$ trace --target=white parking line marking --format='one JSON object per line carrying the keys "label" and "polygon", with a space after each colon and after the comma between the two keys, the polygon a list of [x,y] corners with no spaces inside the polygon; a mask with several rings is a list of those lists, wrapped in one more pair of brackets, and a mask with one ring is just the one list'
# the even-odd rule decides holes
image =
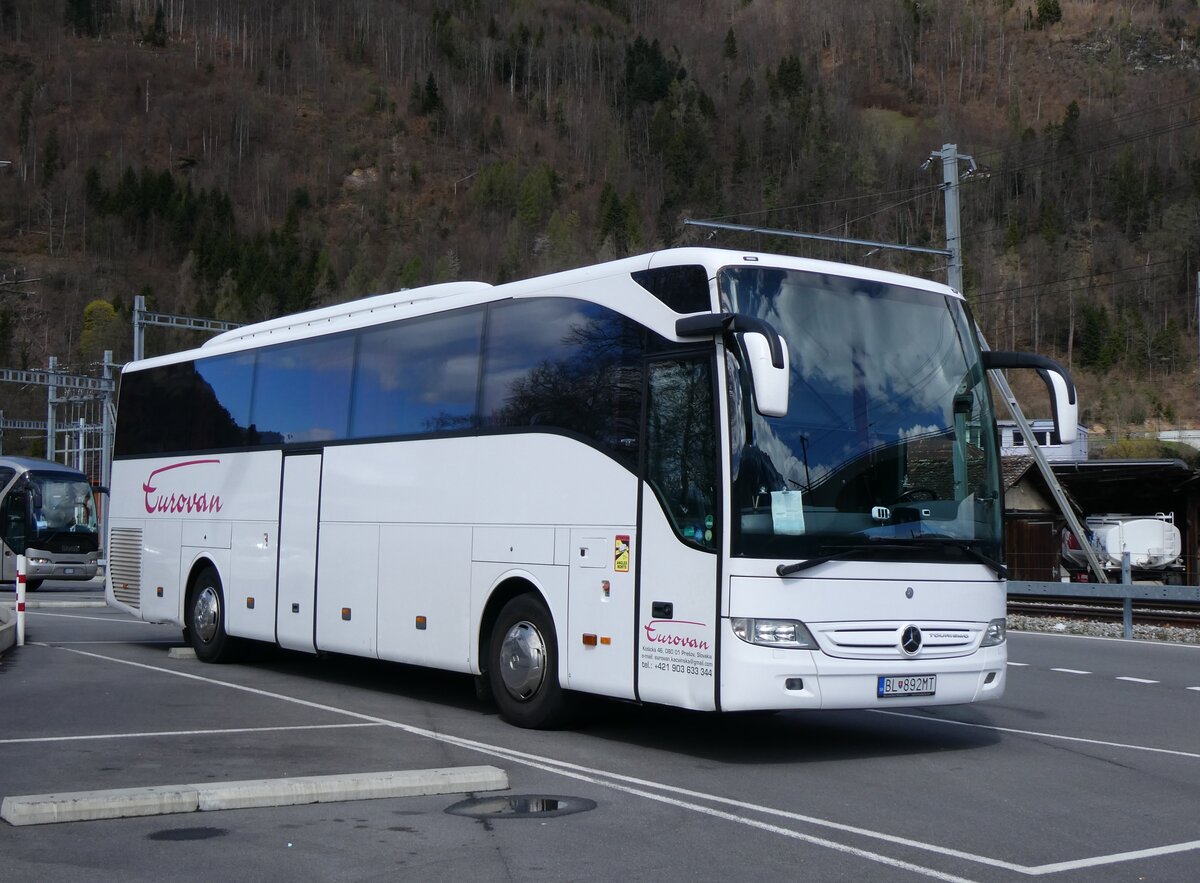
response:
{"label": "white parking line marking", "polygon": [[1105,747],[1116,748],[1177,756],[1200,760],[1200,753],[1099,740],[1042,732],[996,726],[901,712],[872,709],[871,713],[909,718],[924,721],[1034,737],[1052,740],[1074,742]]}
{"label": "white parking line marking", "polygon": [[1159,681],[1134,677],[1121,676],[1114,678],[1119,681],[1123,681],[1142,684],[1156,684],[1160,683]]}
{"label": "white parking line marking", "polygon": [[1190,687],[1186,688],[1187,690],[1200,692],[1200,686],[1196,686],[1194,687]]}
{"label": "white parking line marking", "polygon": [[[1101,856],[1031,867],[826,820],[626,776],[432,731],[395,721],[244,685],[118,658],[64,647],[63,651],[178,677],[182,677],[388,726],[407,733],[512,761],[532,767],[752,827],[882,864],[957,883],[965,879],[877,853],[715,809],[620,784],[629,782],[671,793],[679,794],[840,831],[1033,876],[1085,867],[1093,867],[1131,860],[1200,849],[1200,840],[1162,846],[1139,851]],[[1184,752],[1015,730],[895,712],[877,711],[877,713],[987,729],[1199,758],[1200,755]]]}
{"label": "white parking line marking", "polygon": [[1075,641],[1081,640],[1086,641],[1107,642],[1117,645],[1128,646],[1138,644],[1145,646],[1153,646],[1157,649],[1180,650],[1191,652],[1200,652],[1200,644],[1192,643],[1181,643],[1146,640],[1132,640],[1116,637],[1108,637],[1089,635],[1077,635],[1060,632],[1048,632],[1018,631],[1014,629],[1008,629],[1009,634],[1018,634],[1024,639],[1053,639]]}
{"label": "white parking line marking", "polygon": [[[71,648],[60,647],[66,652],[233,689],[391,727],[407,733],[509,760],[556,774],[588,782],[749,826],[886,865],[954,883],[972,883],[966,879],[873,852],[714,809],[635,789],[596,776],[642,783],[638,780],[599,770],[593,770],[545,757],[517,752],[503,747],[452,736],[375,716],[235,683]],[[687,794],[696,793],[653,782],[645,782],[646,786]],[[699,795],[711,801],[741,806],[753,806],[711,795]],[[863,830],[864,835],[887,840],[890,836]],[[900,840],[896,841],[937,851],[941,848]],[[835,828],[844,827],[813,818],[812,823]],[[760,813],[782,814],[767,807],[754,807]],[[972,859],[995,865],[995,860],[979,857]],[[1001,867],[1020,868],[1000,862]],[[592,775],[582,774],[573,770],[584,770]]]}
{"label": "white parking line marking", "polygon": [[1011,667],[1027,667],[1031,664],[1008,661],[1007,665]]}
{"label": "white parking line marking", "polygon": [[193,730],[123,733],[46,737],[35,737],[0,739],[0,745],[30,743],[63,742],[92,740],[207,735],[218,735],[306,730],[357,728],[382,726],[374,722],[357,723],[316,725],[304,725]]}
{"label": "white parking line marking", "polygon": [[1065,668],[1051,668],[1050,671],[1080,675],[1088,675],[1093,673],[1089,671],[1077,670]]}

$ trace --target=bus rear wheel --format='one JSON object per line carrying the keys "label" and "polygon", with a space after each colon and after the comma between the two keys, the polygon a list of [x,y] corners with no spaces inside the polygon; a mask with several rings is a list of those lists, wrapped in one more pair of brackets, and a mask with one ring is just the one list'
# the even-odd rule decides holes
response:
{"label": "bus rear wheel", "polygon": [[553,622],[544,604],[534,596],[527,594],[512,599],[505,604],[493,626],[488,656],[488,679],[493,698],[502,717],[511,724],[529,729],[553,729],[566,725],[572,717],[574,703],[568,693],[562,689],[558,677],[558,647]]}
{"label": "bus rear wheel", "polygon": [[230,660],[234,641],[227,634],[225,628],[225,607],[221,583],[214,568],[206,567],[196,577],[188,594],[186,633],[197,656],[202,661],[216,663]]}

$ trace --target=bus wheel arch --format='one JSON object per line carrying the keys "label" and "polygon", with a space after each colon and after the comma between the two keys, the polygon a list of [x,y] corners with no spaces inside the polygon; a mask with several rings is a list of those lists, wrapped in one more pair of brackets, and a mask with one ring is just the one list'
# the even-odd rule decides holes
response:
{"label": "bus wheel arch", "polygon": [[481,667],[492,697],[502,717],[514,725],[535,729],[551,729],[567,725],[572,715],[574,703],[559,681],[559,643],[549,608],[540,591],[528,581],[515,578],[503,582],[493,593],[481,619],[480,638],[480,655]]}
{"label": "bus wheel arch", "polygon": [[184,632],[199,659],[206,662],[218,663],[231,659],[235,641],[226,633],[226,605],[223,587],[217,568],[208,559],[200,559],[194,564],[188,580],[184,606]]}

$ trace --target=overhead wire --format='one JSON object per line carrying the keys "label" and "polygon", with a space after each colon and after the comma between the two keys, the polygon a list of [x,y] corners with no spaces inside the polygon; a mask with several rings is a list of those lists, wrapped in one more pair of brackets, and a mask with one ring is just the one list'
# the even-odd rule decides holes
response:
{"label": "overhead wire", "polygon": [[[1179,273],[1156,273],[1136,280],[1128,279],[1111,280],[1078,287],[1047,291],[1031,290],[1012,294],[1006,298],[995,297],[990,299],[970,298],[973,307],[983,307],[999,303],[1007,304],[1063,294],[1084,294],[1101,289],[1114,288],[1122,285],[1143,284],[1164,279],[1179,279]],[[1147,303],[1155,305],[1179,300],[1180,294],[1157,295]],[[1031,286],[1031,288],[1040,288],[1040,286]]]}
{"label": "overhead wire", "polygon": [[1049,281],[998,289],[993,289],[978,293],[977,297],[1003,294],[1014,291],[1021,291],[1036,287],[1048,287],[1068,282],[1127,272],[1142,271],[1149,267],[1155,267],[1182,261],[1181,257],[1116,268],[1111,270],[1097,270],[1091,273]]}
{"label": "overhead wire", "polygon": [[[935,185],[922,185],[913,187],[879,192],[793,205],[767,208],[761,210],[737,212],[721,216],[715,216],[696,220],[713,221],[727,221],[734,218],[744,218],[791,211],[808,208],[822,207],[850,202],[858,202],[903,194],[914,193],[913,199],[922,197],[938,191],[939,187]],[[899,205],[911,200],[903,200]]]}
{"label": "overhead wire", "polygon": [[[1105,124],[1109,126],[1130,120],[1137,117],[1172,109],[1181,105],[1186,105],[1200,101],[1200,96],[1194,95],[1188,95],[1169,101],[1133,110],[1107,118]],[[1050,144],[1060,139],[1061,134],[1057,132],[1048,132],[1020,145],[1022,149]],[[1003,155],[1005,148],[993,148],[975,156],[976,161],[998,155]]]}

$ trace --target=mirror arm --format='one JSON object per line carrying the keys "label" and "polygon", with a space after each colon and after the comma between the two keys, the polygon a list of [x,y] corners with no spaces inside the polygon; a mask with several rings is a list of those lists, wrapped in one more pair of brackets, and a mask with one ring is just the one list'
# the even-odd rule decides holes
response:
{"label": "mirror arm", "polygon": [[1049,371],[1059,374],[1066,382],[1069,403],[1076,404],[1076,389],[1070,374],[1065,367],[1050,358],[1032,353],[986,350],[981,353],[983,365],[986,369],[1033,368],[1045,379],[1044,372]]}
{"label": "mirror arm", "polygon": [[704,314],[682,317],[676,321],[676,334],[681,337],[691,337],[740,332],[757,332],[764,335],[770,348],[773,368],[782,369],[784,365],[783,345],[779,334],[770,323],[758,318],[738,313],[722,313],[720,314]]}

